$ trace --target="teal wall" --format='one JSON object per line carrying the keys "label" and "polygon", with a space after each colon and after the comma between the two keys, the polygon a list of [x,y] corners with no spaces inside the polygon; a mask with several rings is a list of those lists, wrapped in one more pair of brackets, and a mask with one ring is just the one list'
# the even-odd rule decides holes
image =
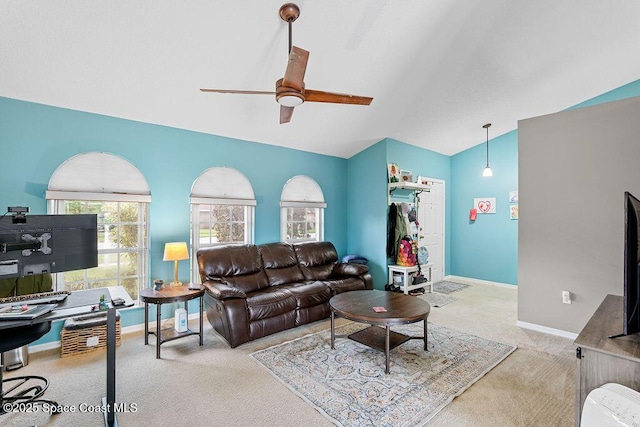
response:
{"label": "teal wall", "polygon": [[[455,155],[451,159],[451,169],[453,191],[451,191],[451,226],[448,231],[451,238],[451,274],[459,276],[510,284],[517,284],[517,220],[510,220],[509,191],[517,190],[518,183],[517,166],[517,132],[513,131],[489,141],[489,160],[494,174],[493,177],[482,177],[482,172],[486,164],[486,145],[483,143]],[[469,221],[469,212],[473,205],[473,200],[480,197],[496,197],[497,214],[478,214],[476,221]]]}
{"label": "teal wall", "polygon": [[[387,268],[388,262],[386,254],[387,220],[388,207],[387,202],[387,163],[397,163],[401,169],[413,171],[414,179],[419,175],[446,181],[447,192],[450,179],[450,157],[432,151],[419,148],[390,138],[386,138],[354,156],[348,160],[348,175],[349,179],[348,198],[348,249],[350,253],[357,253],[369,259],[369,267],[374,280],[374,288],[383,290],[387,280]],[[445,245],[445,275],[450,254],[450,240],[447,233]],[[448,198],[445,202],[445,227],[448,229],[450,208]]]}
{"label": "teal wall", "polygon": [[[334,243],[341,257],[346,253],[347,243],[347,161],[340,158],[154,125],[4,98],[0,97],[0,144],[2,155],[0,171],[0,207],[15,206],[29,206],[31,214],[46,213],[45,191],[51,176],[57,167],[68,158],[82,152],[101,151],[116,154],[126,159],[138,168],[146,178],[151,189],[152,201],[150,208],[150,278],[171,279],[173,272],[173,264],[162,261],[164,243],[168,241],[189,241],[189,196],[192,183],[207,168],[215,166],[230,166],[242,172],[252,183],[257,202],[256,210],[255,239],[257,243],[280,241],[280,193],[287,180],[296,175],[303,174],[314,178],[322,188],[327,206],[325,210],[325,239]],[[122,317],[123,326],[141,323],[144,319],[141,309],[127,311]],[[179,264],[180,280],[188,281],[190,268],[188,260]],[[58,340],[57,334],[49,333],[42,342]],[[61,328],[56,325],[54,333]]]}
{"label": "teal wall", "polygon": [[347,215],[348,225],[348,253],[359,254],[370,260],[368,265],[376,289],[383,289],[386,281],[386,233],[387,225],[386,207],[387,203],[386,192],[387,179],[386,174],[386,140],[383,140],[362,151],[348,160],[347,173],[349,185],[347,190],[348,210]]}
{"label": "teal wall", "polygon": [[568,110],[572,109],[585,107],[598,104],[615,101],[636,96],[640,96],[640,79],[603,94],[585,101],[572,107],[568,108]]}

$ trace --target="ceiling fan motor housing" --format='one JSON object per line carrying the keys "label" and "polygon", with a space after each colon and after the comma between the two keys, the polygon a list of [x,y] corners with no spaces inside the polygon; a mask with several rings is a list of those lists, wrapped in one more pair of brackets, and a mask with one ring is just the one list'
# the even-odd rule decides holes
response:
{"label": "ceiling fan motor housing", "polygon": [[304,92],[304,85],[301,92],[294,89],[282,85],[283,78],[277,80],[276,85],[276,99],[279,104],[288,107],[294,107],[300,105],[305,101]]}
{"label": "ceiling fan motor housing", "polygon": [[282,20],[286,22],[293,22],[299,17],[300,13],[300,9],[296,4],[292,3],[287,3],[282,5],[279,11],[279,14]]}

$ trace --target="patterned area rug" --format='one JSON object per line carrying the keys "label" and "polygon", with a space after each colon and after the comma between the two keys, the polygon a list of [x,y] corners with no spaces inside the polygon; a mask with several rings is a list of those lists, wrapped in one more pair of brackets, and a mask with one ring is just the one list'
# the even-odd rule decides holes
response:
{"label": "patterned area rug", "polygon": [[427,292],[421,295],[417,296],[429,303],[431,307],[441,307],[452,302],[458,299],[447,295],[434,292],[431,293]]}
{"label": "patterned area rug", "polygon": [[[410,340],[391,351],[390,374],[384,374],[385,354],[346,338],[336,338],[335,351],[330,348],[330,330],[310,335],[253,353],[253,357],[290,389],[339,426],[390,426],[399,427],[420,426],[427,422],[449,403],[514,351],[516,347],[465,334],[436,324],[428,323],[428,353],[422,349],[423,341],[418,339]],[[422,335],[422,322],[394,327],[392,330],[414,336]],[[364,328],[364,324],[350,323],[336,329],[336,334],[345,335]]]}
{"label": "patterned area rug", "polygon": [[458,291],[465,288],[469,287],[471,285],[464,284],[448,281],[441,281],[433,285],[433,291],[435,292],[447,294]]}

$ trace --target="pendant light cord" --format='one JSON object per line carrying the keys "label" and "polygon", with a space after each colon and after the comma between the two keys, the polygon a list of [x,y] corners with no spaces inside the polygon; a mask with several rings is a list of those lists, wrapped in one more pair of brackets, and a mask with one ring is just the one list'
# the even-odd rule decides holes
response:
{"label": "pendant light cord", "polygon": [[486,161],[487,159],[486,167],[489,167],[489,157],[488,138],[488,130],[491,125],[491,123],[488,123],[482,126],[486,129]]}
{"label": "pendant light cord", "polygon": [[489,157],[488,140],[488,125],[486,128],[486,154],[487,168],[489,165]]}

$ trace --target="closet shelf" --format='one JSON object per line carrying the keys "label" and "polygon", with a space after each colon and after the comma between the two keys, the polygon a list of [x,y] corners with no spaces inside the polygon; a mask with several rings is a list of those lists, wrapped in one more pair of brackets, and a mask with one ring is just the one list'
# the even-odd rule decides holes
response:
{"label": "closet shelf", "polygon": [[415,191],[425,191],[430,192],[430,186],[423,184],[411,182],[399,182],[395,183],[388,183],[389,192],[393,192],[394,190],[399,189]]}
{"label": "closet shelf", "polygon": [[405,190],[413,192],[415,196],[423,192],[430,192],[430,187],[429,185],[411,182],[398,182],[396,183],[388,183],[388,202],[389,206],[392,202],[391,197],[395,190]]}

